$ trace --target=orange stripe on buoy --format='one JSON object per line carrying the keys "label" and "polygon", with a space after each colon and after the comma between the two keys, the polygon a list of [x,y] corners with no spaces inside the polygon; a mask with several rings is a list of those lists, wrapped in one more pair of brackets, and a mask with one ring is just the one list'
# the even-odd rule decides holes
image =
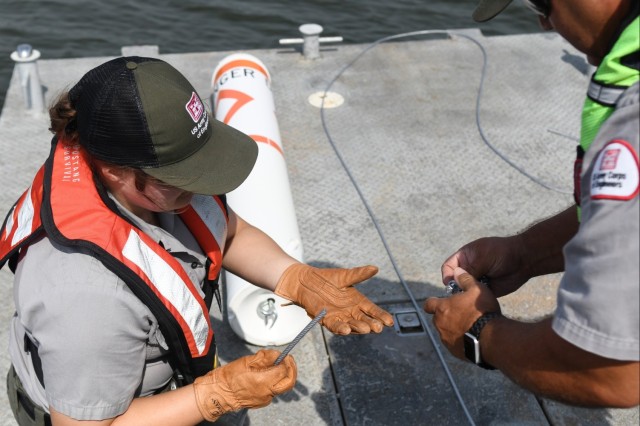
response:
{"label": "orange stripe on buoy", "polygon": [[280,154],[284,156],[284,154],[282,150],[278,144],[274,141],[264,136],[258,135],[250,135],[251,138],[255,141],[259,143],[265,143],[271,146],[277,150]]}
{"label": "orange stripe on buoy", "polygon": [[218,109],[218,105],[221,99],[235,99],[236,101],[226,114],[222,121],[226,124],[230,124],[229,123],[237,111],[250,101],[255,99],[245,93],[240,91],[227,89],[219,92],[216,103],[215,108]]}
{"label": "orange stripe on buoy", "polygon": [[262,73],[265,77],[265,78],[269,79],[267,71],[265,69],[255,62],[247,60],[233,60],[219,69],[213,80],[215,83],[221,75],[231,69],[241,67],[246,67],[254,69]]}

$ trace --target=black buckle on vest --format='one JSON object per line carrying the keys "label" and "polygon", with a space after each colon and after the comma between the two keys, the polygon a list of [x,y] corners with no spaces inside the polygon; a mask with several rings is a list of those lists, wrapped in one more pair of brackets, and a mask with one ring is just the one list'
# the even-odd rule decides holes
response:
{"label": "black buckle on vest", "polygon": [[214,295],[215,297],[220,311],[222,311],[222,307],[221,296],[219,286],[219,274],[216,279],[212,280],[208,279],[208,274],[212,265],[211,260],[207,258],[205,268],[206,272],[206,276],[204,281],[203,290],[205,294],[204,299],[207,307],[211,306]]}

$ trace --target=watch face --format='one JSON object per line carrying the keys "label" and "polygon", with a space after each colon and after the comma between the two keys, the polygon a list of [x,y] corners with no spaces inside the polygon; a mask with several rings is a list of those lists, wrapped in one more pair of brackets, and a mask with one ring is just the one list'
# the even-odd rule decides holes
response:
{"label": "watch face", "polygon": [[480,359],[480,345],[479,341],[476,337],[469,333],[465,333],[464,338],[464,349],[465,357],[475,364],[480,364],[481,360]]}

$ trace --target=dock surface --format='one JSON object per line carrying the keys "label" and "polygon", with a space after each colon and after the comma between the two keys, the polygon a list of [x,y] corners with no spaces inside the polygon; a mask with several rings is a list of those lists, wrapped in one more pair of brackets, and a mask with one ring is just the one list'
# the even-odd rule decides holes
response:
{"label": "dock surface", "polygon": [[[574,152],[580,125],[580,112],[589,78],[589,68],[583,56],[555,33],[484,37],[478,30],[470,29],[419,38],[400,39],[374,45],[334,45],[322,48],[320,59],[308,60],[295,47],[243,51],[260,59],[270,71],[276,110],[306,262],[320,267],[352,267],[372,263],[381,269],[377,276],[357,288],[395,315],[397,326],[377,335],[338,337],[316,326],[293,351],[300,373],[295,389],[264,409],[249,410],[247,425],[448,425],[474,424],[578,425],[638,425],[638,407],[626,410],[575,408],[540,398],[518,387],[498,371],[486,371],[452,357],[442,346],[429,317],[420,309],[425,298],[444,294],[440,276],[440,264],[461,245],[485,235],[510,235],[571,205]],[[49,153],[50,136],[46,114],[25,110],[20,83],[14,71],[0,120],[0,215],[2,219]],[[500,299],[504,314],[523,320],[535,320],[553,313],[560,274],[533,279],[516,294]],[[39,71],[48,102],[88,71],[111,57],[39,60]],[[235,51],[163,54],[161,45],[159,57],[177,67],[194,85],[204,100],[210,98],[212,73],[218,62]],[[260,349],[243,342],[229,327],[224,314],[214,309],[213,322],[223,363]],[[12,275],[6,267],[0,273],[0,341],[8,343],[8,322],[13,314]],[[307,100],[312,94],[324,91],[333,80],[329,91],[343,96],[343,105],[321,110]],[[5,381],[0,379],[0,426],[16,426],[6,399]],[[7,349],[0,350],[0,376],[5,377],[10,363]]]}

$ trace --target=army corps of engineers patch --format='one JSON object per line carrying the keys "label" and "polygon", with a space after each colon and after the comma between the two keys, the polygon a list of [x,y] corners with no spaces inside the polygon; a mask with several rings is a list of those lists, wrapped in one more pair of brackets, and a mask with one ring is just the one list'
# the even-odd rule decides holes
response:
{"label": "army corps of engineers patch", "polygon": [[640,171],[638,156],[633,147],[627,142],[623,140],[611,140],[600,152],[596,160],[591,178],[591,199],[629,200],[635,197],[639,191],[639,181]]}

